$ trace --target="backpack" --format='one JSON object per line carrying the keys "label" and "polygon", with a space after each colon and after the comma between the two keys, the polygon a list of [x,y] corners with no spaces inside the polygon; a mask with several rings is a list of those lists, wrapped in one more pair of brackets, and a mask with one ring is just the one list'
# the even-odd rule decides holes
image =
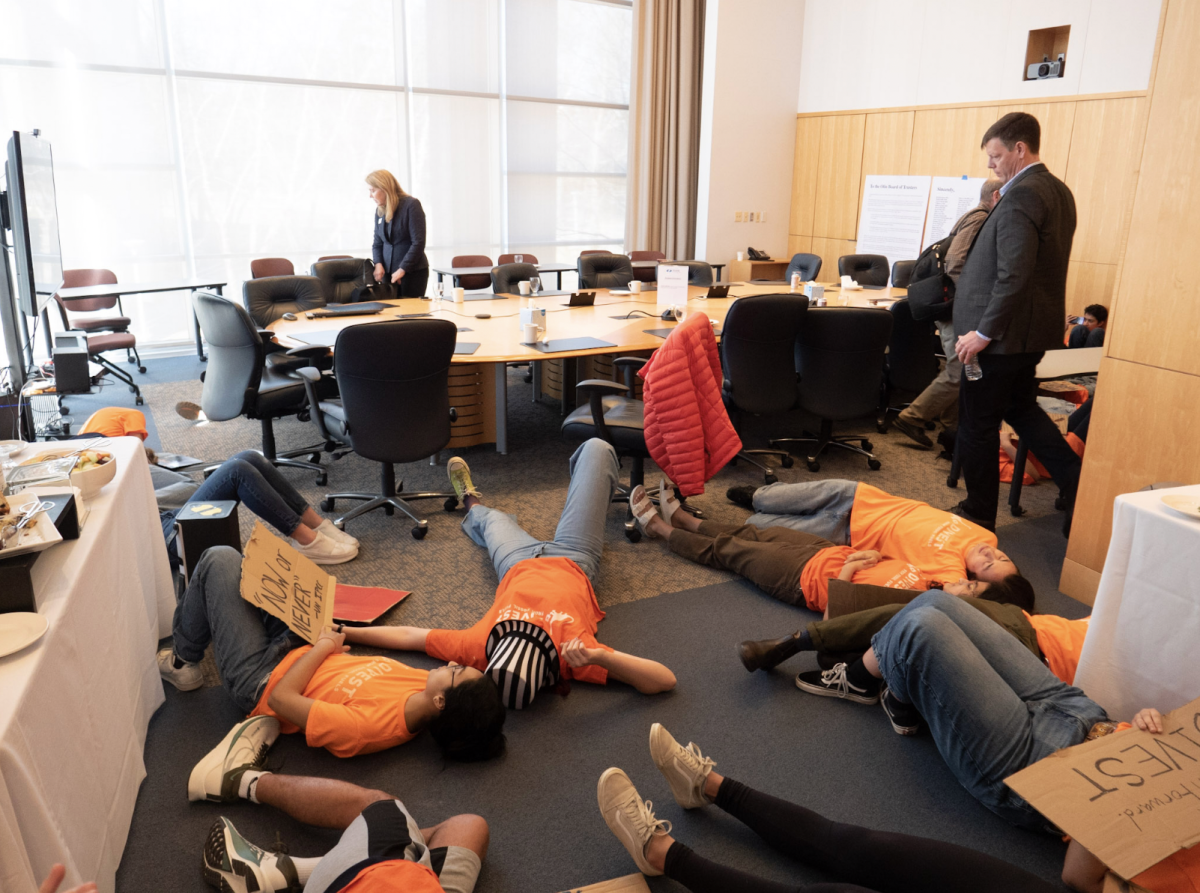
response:
{"label": "backpack", "polygon": [[953,236],[947,236],[924,250],[915,262],[907,292],[911,314],[914,320],[933,320],[944,321],[951,319],[956,283],[947,275],[945,259],[952,241]]}

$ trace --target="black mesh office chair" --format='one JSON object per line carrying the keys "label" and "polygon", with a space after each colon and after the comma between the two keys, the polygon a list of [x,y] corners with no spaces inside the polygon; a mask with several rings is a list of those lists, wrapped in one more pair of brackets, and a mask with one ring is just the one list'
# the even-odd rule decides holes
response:
{"label": "black mesh office chair", "polygon": [[381,488],[379,494],[353,492],[329,494],[320,504],[323,511],[333,511],[338,499],[366,500],[333,521],[341,529],[347,521],[381,506],[389,516],[397,508],[417,523],[411,534],[421,540],[427,532],[427,521],[417,517],[407,499],[442,498],[447,512],[459,504],[454,493],[430,492],[401,493],[403,485],[397,486],[394,464],[426,459],[446,447],[451,437],[451,423],[457,416],[450,404],[448,375],[458,329],[452,321],[437,319],[404,319],[354,326],[341,330],[334,348],[334,367],[341,398],[321,399],[314,389],[322,377],[313,367],[300,371],[309,390],[313,419],[326,442],[346,444],[362,458],[381,463]]}
{"label": "black mesh office chair", "polygon": [[855,254],[838,257],[838,276],[848,275],[862,286],[886,286],[889,278],[888,260],[885,256],[870,254]]}
{"label": "black mesh office chair", "polygon": [[322,295],[327,304],[341,304],[351,302],[354,296],[354,291],[374,282],[372,261],[364,258],[336,258],[313,263],[310,268],[311,275],[318,279]]}
{"label": "black mesh office chair", "polygon": [[314,276],[275,276],[266,278],[246,280],[243,285],[243,303],[250,316],[257,325],[264,327],[281,318],[284,313],[289,312],[299,315],[304,312],[323,308],[327,303],[323,294],[320,280]]}
{"label": "black mesh office chair", "polygon": [[493,292],[497,294],[519,294],[519,281],[528,281],[539,274],[537,267],[531,263],[508,263],[493,267],[491,273],[491,287]]}
{"label": "black mesh office chair", "polygon": [[822,266],[822,258],[818,255],[807,253],[796,253],[792,258],[785,273],[784,281],[790,283],[793,273],[799,273],[802,282],[809,282],[815,280]]}
{"label": "black mesh office chair", "polygon": [[884,383],[876,429],[881,433],[887,433],[893,419],[907,404],[894,405],[898,394],[912,398],[921,393],[938,374],[939,368],[932,321],[914,321],[908,299],[902,299],[894,303],[890,309],[893,321],[884,370]]}
{"label": "black mesh office chair", "polygon": [[[319,463],[321,444],[280,453],[276,448],[273,419],[291,415],[303,417],[309,410],[305,383],[292,376],[293,371],[315,364],[327,351],[321,347],[301,348],[290,352],[270,367],[265,364],[265,345],[256,325],[243,308],[224,298],[207,292],[197,292],[193,297],[193,307],[208,346],[208,362],[203,377],[201,408],[209,421],[225,421],[243,415],[261,422],[264,456],[275,465],[302,468],[317,472],[316,484],[326,484],[326,470]],[[330,393],[334,388],[329,381],[321,381],[314,393]],[[307,454],[309,461],[295,458]]]}
{"label": "black mesh office chair", "polygon": [[[735,428],[741,437],[744,416],[778,415],[798,407],[799,397],[796,363],[796,345],[808,311],[808,299],[791,293],[738,298],[729,308],[722,329],[720,348],[723,376],[722,398]],[[736,456],[762,469],[767,484],[776,482],[777,478],[770,467],[752,457],[773,455],[779,457],[784,468],[791,468],[794,460],[785,449],[743,449]]]}
{"label": "black mesh office chair", "polygon": [[631,261],[627,255],[605,253],[596,253],[578,256],[577,267],[580,288],[625,288],[633,277]]}
{"label": "black mesh office chair", "polygon": [[714,283],[713,267],[704,261],[694,260],[674,261],[673,265],[688,267],[688,285],[706,287]]}
{"label": "black mesh office chair", "polygon": [[916,261],[914,260],[904,260],[893,263],[891,274],[891,283],[893,287],[902,288],[907,288],[911,280],[912,274]]}
{"label": "black mesh office chair", "polygon": [[[878,470],[882,464],[871,454],[872,445],[864,435],[833,435],[833,423],[872,415],[877,409],[883,372],[884,357],[892,327],[892,317],[889,311],[875,308],[832,307],[809,309],[799,339],[800,408],[819,417],[821,422],[819,437],[771,439],[770,445],[814,443],[807,456],[808,469],[820,471],[819,458],[828,446],[836,446],[866,456],[870,470]],[[851,441],[859,441],[859,447],[852,446]]]}

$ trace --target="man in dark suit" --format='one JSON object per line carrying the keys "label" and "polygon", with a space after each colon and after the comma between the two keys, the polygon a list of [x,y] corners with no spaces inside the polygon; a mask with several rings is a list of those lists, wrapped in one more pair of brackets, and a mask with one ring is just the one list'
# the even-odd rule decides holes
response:
{"label": "man in dark suit", "polygon": [[968,497],[951,510],[990,529],[994,527],[998,503],[999,473],[999,427],[1006,420],[1046,467],[1062,491],[1068,510],[1064,533],[1068,532],[1081,462],[1036,400],[1035,369],[1047,349],[1062,348],[1061,321],[1065,312],[1065,286],[1076,217],[1074,199],[1068,187],[1048,171],[1039,158],[1040,127],[1036,117],[1019,111],[1003,116],[986,131],[981,144],[988,156],[988,165],[1004,182],[1000,198],[975,240],[958,280],[953,315],[957,355],[966,368],[977,359],[983,376],[971,381],[968,369],[961,382],[959,445]]}

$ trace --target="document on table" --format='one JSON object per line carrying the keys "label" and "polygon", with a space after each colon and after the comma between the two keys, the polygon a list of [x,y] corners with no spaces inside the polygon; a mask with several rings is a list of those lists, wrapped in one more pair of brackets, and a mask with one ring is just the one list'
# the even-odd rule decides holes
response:
{"label": "document on table", "polygon": [[979,203],[979,193],[986,178],[950,177],[934,177],[926,222],[922,250],[947,236],[959,218]]}
{"label": "document on table", "polygon": [[865,179],[856,250],[857,254],[879,254],[887,257],[889,266],[900,260],[915,260],[920,254],[931,180],[928,176],[869,175]]}

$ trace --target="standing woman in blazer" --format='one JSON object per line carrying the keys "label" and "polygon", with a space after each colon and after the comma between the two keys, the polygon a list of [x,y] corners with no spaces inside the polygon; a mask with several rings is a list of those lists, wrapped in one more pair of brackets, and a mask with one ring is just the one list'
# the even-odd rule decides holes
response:
{"label": "standing woman in blazer", "polygon": [[426,224],[424,212],[418,199],[405,193],[393,175],[386,170],[376,170],[366,177],[370,196],[377,205],[375,219],[373,244],[374,278],[378,283],[387,280],[396,284],[402,297],[419,297],[425,294],[429,273],[429,264],[424,252],[426,237]]}

